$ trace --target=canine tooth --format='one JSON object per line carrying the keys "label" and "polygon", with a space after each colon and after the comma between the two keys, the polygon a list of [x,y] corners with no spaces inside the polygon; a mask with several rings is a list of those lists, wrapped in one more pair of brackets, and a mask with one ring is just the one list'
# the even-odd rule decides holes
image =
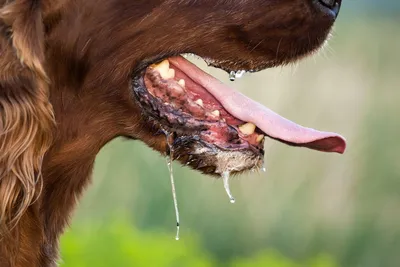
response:
{"label": "canine tooth", "polygon": [[243,134],[248,135],[253,134],[255,130],[256,126],[256,125],[250,122],[244,124],[240,126],[239,125],[239,129]]}
{"label": "canine tooth", "polygon": [[181,87],[185,87],[185,80],[181,79],[178,81],[178,83]]}
{"label": "canine tooth", "polygon": [[256,141],[258,143],[259,143],[263,140],[265,136],[261,134],[262,135],[258,135]]}
{"label": "canine tooth", "polygon": [[166,59],[161,62],[157,64],[153,64],[152,66],[155,70],[156,69],[162,68],[169,69],[170,64],[168,59]]}
{"label": "canine tooth", "polygon": [[169,67],[170,65],[168,60],[165,60],[158,64],[154,64],[153,67],[153,69],[157,70],[160,74],[162,78],[164,78],[168,76],[170,68]]}
{"label": "canine tooth", "polygon": [[203,100],[201,99],[199,99],[195,101],[195,103],[202,107],[203,107]]}
{"label": "canine tooth", "polygon": [[211,114],[217,117],[221,116],[220,115],[220,111],[218,110],[213,110],[215,111],[211,112]]}

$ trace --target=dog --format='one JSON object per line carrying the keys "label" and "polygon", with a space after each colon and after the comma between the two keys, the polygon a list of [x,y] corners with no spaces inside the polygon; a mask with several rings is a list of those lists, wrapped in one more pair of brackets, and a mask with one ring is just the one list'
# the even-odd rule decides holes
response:
{"label": "dog", "polygon": [[0,267],[44,267],[57,266],[59,238],[67,226],[76,203],[89,182],[96,154],[108,142],[117,137],[139,140],[163,154],[205,174],[217,176],[224,172],[237,173],[261,167],[264,153],[263,146],[266,137],[294,146],[305,147],[321,151],[343,153],[346,145],[344,138],[337,134],[318,131],[295,124],[220,82],[188,61],[183,55],[193,54],[205,60],[209,66],[224,69],[232,80],[246,72],[254,72],[294,62],[317,51],[326,41],[339,12],[342,0],[246,0],[240,1],[200,0],[0,0],[0,239]]}

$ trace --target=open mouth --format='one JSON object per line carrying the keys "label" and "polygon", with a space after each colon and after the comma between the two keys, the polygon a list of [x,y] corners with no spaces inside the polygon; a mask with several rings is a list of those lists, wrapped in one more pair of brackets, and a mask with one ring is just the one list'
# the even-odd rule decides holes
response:
{"label": "open mouth", "polygon": [[133,88],[136,97],[145,114],[154,125],[165,133],[173,133],[173,139],[170,146],[174,151],[174,158],[194,168],[209,174],[221,174],[225,172],[239,172],[250,169],[261,168],[263,163],[265,137],[269,137],[289,145],[309,148],[321,151],[343,153],[346,146],[344,138],[335,133],[319,131],[301,126],[282,117],[266,107],[236,91],[205,72],[181,56],[175,56],[149,65],[140,73],[133,78]]}

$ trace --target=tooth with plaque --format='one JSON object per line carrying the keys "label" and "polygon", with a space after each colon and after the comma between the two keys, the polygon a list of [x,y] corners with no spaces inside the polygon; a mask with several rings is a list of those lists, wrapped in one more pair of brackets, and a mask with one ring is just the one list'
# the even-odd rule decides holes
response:
{"label": "tooth with plaque", "polygon": [[258,135],[256,141],[258,143],[259,143],[263,140],[265,136],[261,134],[262,135]]}
{"label": "tooth with plaque", "polygon": [[168,76],[169,69],[169,65],[170,65],[168,60],[164,60],[158,64],[153,64],[152,66],[154,70],[158,71],[162,78]]}
{"label": "tooth with plaque", "polygon": [[220,115],[220,111],[219,110],[215,110],[211,112],[212,115],[216,117],[219,117]]}
{"label": "tooth with plaque", "polygon": [[180,79],[178,82],[178,83],[181,87],[185,87],[185,80],[184,79]]}
{"label": "tooth with plaque", "polygon": [[244,124],[240,126],[239,125],[239,129],[243,134],[247,135],[250,135],[254,133],[256,126],[256,125],[250,122]]}
{"label": "tooth with plaque", "polygon": [[175,76],[175,70],[173,69],[169,69],[166,77],[161,76],[165,79],[173,79]]}
{"label": "tooth with plaque", "polygon": [[195,102],[196,104],[202,107],[203,107],[203,100],[201,99],[197,99]]}
{"label": "tooth with plaque", "polygon": [[158,64],[154,64],[152,65],[153,69],[159,72],[160,76],[164,79],[170,79],[175,77],[175,70],[169,68],[170,64],[168,60],[164,60]]}

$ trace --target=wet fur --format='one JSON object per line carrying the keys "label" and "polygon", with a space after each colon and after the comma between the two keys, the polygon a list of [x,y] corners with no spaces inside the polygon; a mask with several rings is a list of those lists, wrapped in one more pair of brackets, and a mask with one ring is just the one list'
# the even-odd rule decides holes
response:
{"label": "wet fur", "polygon": [[201,1],[153,0],[0,0],[0,263],[1,267],[44,267],[55,266],[58,259],[58,240],[68,223],[77,200],[89,182],[95,157],[103,145],[118,136],[141,140],[151,147],[161,152],[166,150],[165,138],[142,114],[139,107],[133,98],[130,85],[132,73],[144,66],[146,62],[186,52],[213,59],[215,65],[228,70],[257,70],[292,62],[316,50],[324,42],[334,19],[321,15],[311,4],[312,0],[251,0],[239,1],[205,0]]}

